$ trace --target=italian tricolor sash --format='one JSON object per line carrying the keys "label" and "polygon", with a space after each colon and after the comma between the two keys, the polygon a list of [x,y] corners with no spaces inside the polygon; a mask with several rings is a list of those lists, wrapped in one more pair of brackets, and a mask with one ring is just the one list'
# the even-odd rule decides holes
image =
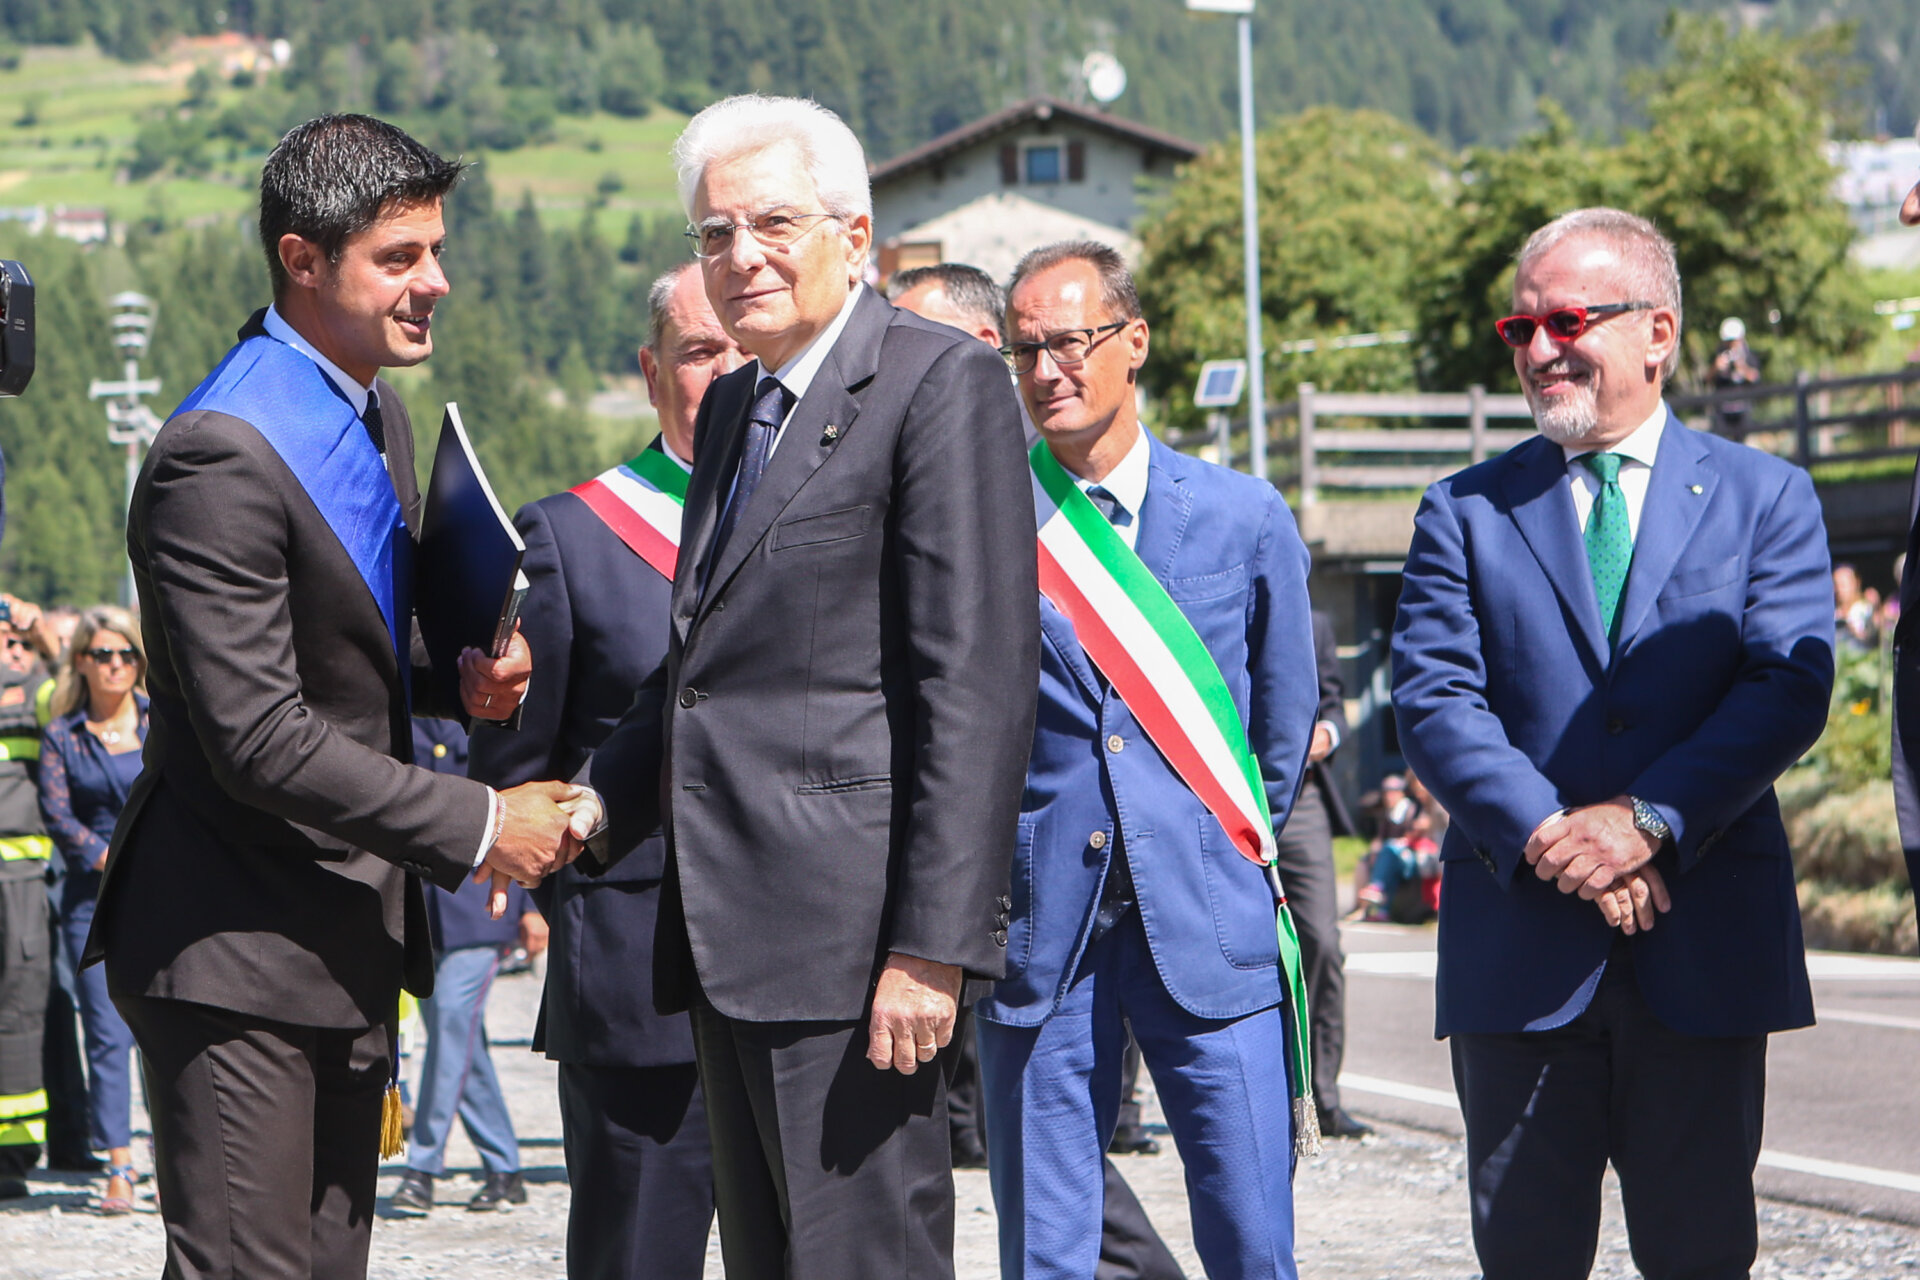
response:
{"label": "italian tricolor sash", "polygon": [[674,576],[689,476],[660,450],[646,449],[629,462],[610,469],[572,489],[625,544],[671,582]]}
{"label": "italian tricolor sash", "polygon": [[[1040,590],[1069,620],[1089,658],[1106,677],[1176,773],[1220,822],[1239,853],[1266,869],[1278,890],[1275,840],[1261,771],[1225,678],[1194,628],[1161,584],[1042,443],[1031,449],[1030,462],[1035,479]],[[1294,1103],[1296,1145],[1304,1153],[1318,1152],[1318,1121],[1312,1104],[1307,1006],[1296,931],[1284,894],[1279,892],[1277,918],[1280,958],[1290,1006],[1289,1086]]]}

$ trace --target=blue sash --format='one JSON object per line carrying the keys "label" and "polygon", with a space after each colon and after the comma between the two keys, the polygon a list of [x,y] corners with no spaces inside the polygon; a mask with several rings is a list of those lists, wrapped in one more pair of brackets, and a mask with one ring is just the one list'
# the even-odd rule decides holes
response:
{"label": "blue sash", "polygon": [[411,583],[412,543],[388,470],[345,395],[311,358],[271,336],[260,334],[240,342],[174,412],[197,410],[220,412],[252,424],[290,469],[355,566],[387,624],[403,679],[410,675]]}

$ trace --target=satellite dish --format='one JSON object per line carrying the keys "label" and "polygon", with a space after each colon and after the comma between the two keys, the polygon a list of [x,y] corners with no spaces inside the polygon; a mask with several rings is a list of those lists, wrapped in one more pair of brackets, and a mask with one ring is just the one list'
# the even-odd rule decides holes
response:
{"label": "satellite dish", "polygon": [[1090,95],[1099,103],[1106,104],[1113,102],[1123,94],[1127,85],[1127,76],[1123,66],[1110,52],[1097,51],[1087,54],[1082,64],[1081,73]]}

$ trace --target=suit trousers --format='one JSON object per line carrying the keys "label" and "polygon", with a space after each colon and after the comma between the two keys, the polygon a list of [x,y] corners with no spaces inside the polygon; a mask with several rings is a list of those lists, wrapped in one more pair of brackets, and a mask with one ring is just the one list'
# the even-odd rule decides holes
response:
{"label": "suit trousers", "polygon": [[156,1149],[156,1179],[167,1238],[164,1280],[251,1280],[255,1277],[310,1277],[314,1280],[362,1280],[366,1273],[371,1224],[375,1215],[381,1103],[391,1072],[394,1032],[390,1024],[355,1030],[287,1025],[185,1001],[121,995],[114,998],[139,1043]]}
{"label": "suit trousers", "polygon": [[1001,1272],[1005,1280],[1082,1280],[1095,1273],[1101,1248],[1104,1151],[1116,1124],[1127,1026],[1131,1025],[1185,1165],[1195,1247],[1213,1280],[1293,1280],[1292,1129],[1285,1077],[1287,1033],[1277,1005],[1230,1021],[1198,1018],[1180,1007],[1165,991],[1135,908],[1088,948],[1059,1008],[1038,1027],[1012,1027],[981,1020],[979,1038],[989,1129],[989,1164],[1000,1225]]}
{"label": "suit trousers", "polygon": [[1450,1041],[1454,1076],[1466,1123],[1473,1235],[1486,1280],[1580,1280],[1592,1269],[1600,1224],[1603,1174],[1610,1160],[1619,1176],[1632,1256],[1645,1280],[1745,1280],[1757,1253],[1757,1228],[1752,1176],[1762,1140],[1766,1036],[1713,1038],[1683,1035],[1661,1024],[1638,991],[1629,947],[1619,939],[1588,1008],[1562,1028],[1533,1032],[1455,1035]]}
{"label": "suit trousers", "polygon": [[713,1165],[704,1100],[694,1063],[639,1067],[598,1066],[562,1062],[559,1068],[559,1091],[570,1196],[566,1269],[569,1280],[701,1280],[714,1210]]}
{"label": "suit trousers", "polygon": [[1337,1080],[1344,1054],[1344,961],[1339,932],[1338,882],[1333,863],[1332,836],[1327,806],[1315,777],[1310,776],[1277,839],[1278,867],[1297,931],[1310,1017],[1313,1093],[1316,1106],[1322,1113],[1337,1110],[1341,1104]]}
{"label": "suit trousers", "polygon": [[696,989],[691,1006],[693,1033],[712,1142],[715,1193],[725,1269],[729,1280],[953,1280],[954,1201],[946,1095],[956,1055],[951,1044],[911,1076],[874,1068],[867,1060],[867,1022],[750,1022],[721,1015]]}
{"label": "suit trousers", "polygon": [[437,1177],[445,1171],[444,1150],[456,1114],[480,1156],[486,1174],[509,1174],[521,1169],[517,1137],[489,1049],[484,1019],[487,1000],[500,963],[500,949],[491,944],[442,951],[436,958],[434,994],[420,1003],[428,1037],[407,1157],[408,1168]]}

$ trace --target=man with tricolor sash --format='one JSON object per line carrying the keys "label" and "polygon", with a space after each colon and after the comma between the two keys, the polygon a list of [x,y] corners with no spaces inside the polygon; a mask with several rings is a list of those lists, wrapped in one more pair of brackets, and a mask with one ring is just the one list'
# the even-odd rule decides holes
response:
{"label": "man with tricolor sash", "polygon": [[1017,267],[1009,293],[1006,353],[1042,442],[1031,452],[1042,600],[1040,702],[1015,854],[1007,976],[978,1008],[991,1175],[1000,1218],[1002,1275],[1022,1280],[1093,1275],[1100,1245],[1102,1154],[1115,1123],[1126,1026],[1139,1042],[1188,1172],[1194,1240],[1208,1275],[1220,1280],[1293,1276],[1291,1175],[1296,1151],[1315,1143],[1297,942],[1272,870],[1275,837],[1301,784],[1318,697],[1306,585],[1309,558],[1287,506],[1270,484],[1181,455],[1152,439],[1138,423],[1134,384],[1150,345],[1131,278],[1117,252],[1096,243],[1067,242],[1032,251]]}
{"label": "man with tricolor sash", "polygon": [[[656,1011],[650,963],[666,859],[665,836],[655,829],[601,877],[568,867],[535,891],[552,931],[544,1000],[533,1047],[559,1063],[558,1084],[569,1185],[567,1275],[578,1280],[699,1280],[714,1210],[711,1151],[688,1014]],[[521,614],[522,632],[542,658],[540,678],[530,685],[518,731],[484,728],[473,735],[468,776],[498,786],[575,774],[632,704],[634,691],[659,664],[668,648],[673,580],[698,410],[708,384],[747,360],[713,313],[696,263],[689,262],[659,277],[649,292],[649,337],[639,356],[661,432],[639,456],[569,490],[528,504],[516,515],[530,586]]]}

